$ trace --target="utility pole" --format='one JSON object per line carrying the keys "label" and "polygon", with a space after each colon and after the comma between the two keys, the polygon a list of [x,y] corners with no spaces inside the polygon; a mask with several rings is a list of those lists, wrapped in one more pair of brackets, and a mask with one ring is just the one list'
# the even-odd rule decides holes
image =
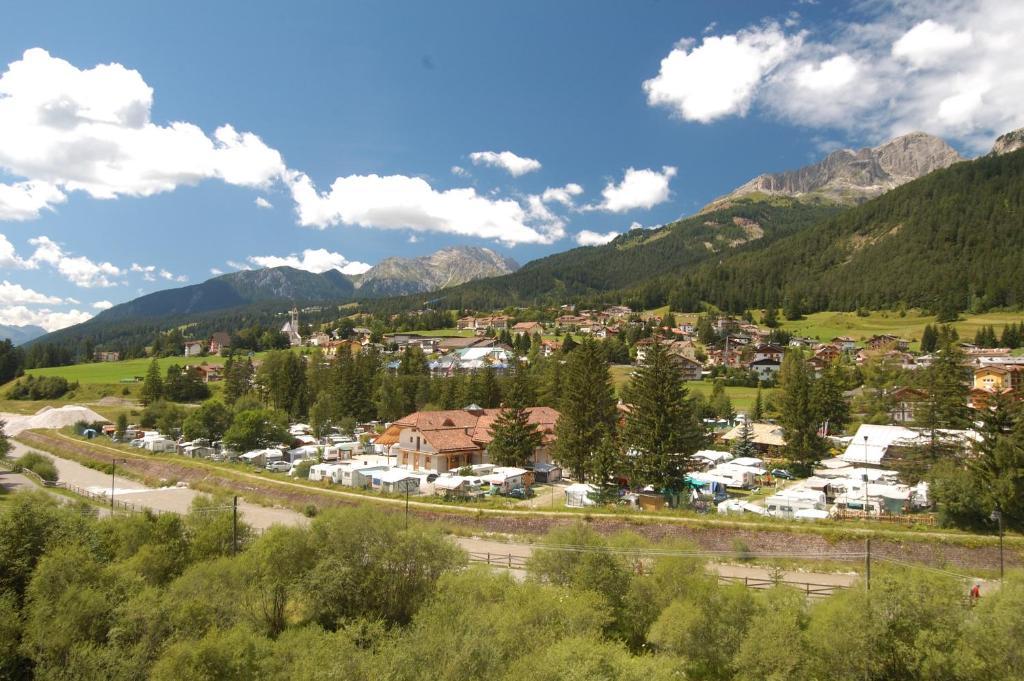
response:
{"label": "utility pole", "polygon": [[1004,536],[1002,514],[1001,509],[998,508],[992,512],[990,518],[998,523],[999,549],[999,567],[1000,581],[1002,584],[1004,573],[1003,534]]}
{"label": "utility pole", "polygon": [[111,482],[110,505],[111,516],[113,516],[115,503],[114,499],[115,489],[115,479],[116,463],[126,461],[123,459],[111,458],[111,464],[112,468],[111,473]]}
{"label": "utility pole", "polygon": [[406,497],[405,512],[405,529],[408,530],[409,516],[409,488],[408,481],[406,481],[405,486]]}
{"label": "utility pole", "polygon": [[238,523],[238,497],[237,495],[233,497],[233,511],[232,534],[232,554],[236,556],[238,549],[238,539],[237,535]]}
{"label": "utility pole", "polygon": [[869,536],[866,540],[865,565],[866,573],[866,577],[865,581],[867,590],[870,590],[871,570],[871,539]]}

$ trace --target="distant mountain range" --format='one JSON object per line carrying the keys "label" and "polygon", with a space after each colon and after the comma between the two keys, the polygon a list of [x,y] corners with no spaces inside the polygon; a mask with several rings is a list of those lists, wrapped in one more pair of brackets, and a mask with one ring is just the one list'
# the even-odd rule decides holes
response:
{"label": "distant mountain range", "polygon": [[716,207],[732,199],[757,194],[794,197],[804,200],[820,200],[848,204],[862,202],[936,170],[944,168],[964,159],[942,139],[924,133],[916,132],[898,137],[874,148],[864,148],[859,150],[841,149],[833,152],[821,161],[798,169],[760,175],[712,203],[709,207]]}
{"label": "distant mountain range", "polygon": [[21,326],[13,325],[0,325],[0,340],[9,338],[14,345],[21,345],[44,335],[48,332],[41,327],[33,325],[25,325]]}
{"label": "distant mountain range", "polygon": [[315,274],[286,267],[230,273],[200,284],[150,294],[100,313],[93,320],[46,337],[57,342],[88,340],[110,343],[213,311],[221,325],[231,326],[233,319],[218,310],[250,310],[263,303],[342,303],[358,300],[364,309],[392,312],[421,307],[429,290],[433,305],[443,308],[489,310],[515,305],[555,305],[573,301],[586,305],[616,301],[646,309],[668,303],[675,309],[693,310],[705,302],[733,311],[796,301],[803,310],[876,308],[901,304],[962,310],[969,304],[983,307],[1024,305],[1024,280],[1016,275],[1024,269],[1024,193],[1024,130],[1001,135],[990,154],[967,162],[939,138],[915,132],[869,149],[836,151],[817,164],[791,171],[761,175],[693,215],[654,229],[634,229],[601,246],[575,248],[530,262],[522,267],[486,248],[455,248],[414,259],[389,258],[362,275],[346,276],[337,271]]}
{"label": "distant mountain range", "polygon": [[519,266],[514,261],[486,248],[464,246],[448,248],[417,258],[388,258],[361,275],[346,275],[336,270],[314,273],[286,266],[228,273],[198,284],[151,293],[105,310],[84,324],[196,314],[260,303],[279,301],[302,303],[341,303],[355,299],[429,292],[483,277],[499,276],[514,271]]}

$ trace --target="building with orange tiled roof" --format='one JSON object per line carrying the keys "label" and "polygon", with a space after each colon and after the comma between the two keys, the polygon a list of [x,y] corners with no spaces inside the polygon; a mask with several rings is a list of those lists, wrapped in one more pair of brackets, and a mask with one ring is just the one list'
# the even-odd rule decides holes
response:
{"label": "building with orange tiled roof", "polygon": [[[395,421],[375,442],[388,447],[389,456],[396,456],[397,464],[411,469],[441,473],[471,465],[489,463],[487,447],[493,438],[491,431],[494,421],[500,413],[501,409],[483,409],[473,406],[460,410],[426,411],[416,412]],[[557,411],[548,407],[532,407],[527,409],[530,423],[535,423],[542,436],[542,445],[534,452],[533,463],[551,463],[551,447],[555,439],[554,429],[559,416]]]}

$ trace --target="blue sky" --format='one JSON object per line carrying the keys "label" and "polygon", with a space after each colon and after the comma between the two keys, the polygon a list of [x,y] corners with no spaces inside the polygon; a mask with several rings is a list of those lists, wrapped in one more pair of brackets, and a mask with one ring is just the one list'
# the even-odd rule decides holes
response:
{"label": "blue sky", "polygon": [[1021,3],[1002,0],[966,2],[589,2],[104,3],[22,3],[5,8],[0,43],[0,323],[41,323],[51,329],[84,319],[110,303],[239,268],[290,262],[317,271],[334,265],[353,272],[391,255],[414,256],[456,244],[488,245],[522,262],[599,240],[634,225],[655,226],[689,213],[761,172],[798,167],[840,146],[864,146],[919,128],[942,136],[968,156],[984,151],[998,133],[1024,125],[1024,69],[1014,51],[1024,37]]}

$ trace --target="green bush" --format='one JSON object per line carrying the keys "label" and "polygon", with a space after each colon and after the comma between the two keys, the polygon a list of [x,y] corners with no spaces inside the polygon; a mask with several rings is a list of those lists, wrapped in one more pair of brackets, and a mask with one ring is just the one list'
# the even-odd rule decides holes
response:
{"label": "green bush", "polygon": [[69,390],[73,390],[79,387],[77,382],[69,383],[65,378],[57,376],[48,376],[38,377],[29,375],[15,383],[7,392],[8,399],[17,400],[37,400],[56,399],[65,395]]}
{"label": "green bush", "polygon": [[45,481],[54,482],[58,479],[58,472],[52,460],[36,452],[28,452],[16,461],[19,467],[33,472]]}

